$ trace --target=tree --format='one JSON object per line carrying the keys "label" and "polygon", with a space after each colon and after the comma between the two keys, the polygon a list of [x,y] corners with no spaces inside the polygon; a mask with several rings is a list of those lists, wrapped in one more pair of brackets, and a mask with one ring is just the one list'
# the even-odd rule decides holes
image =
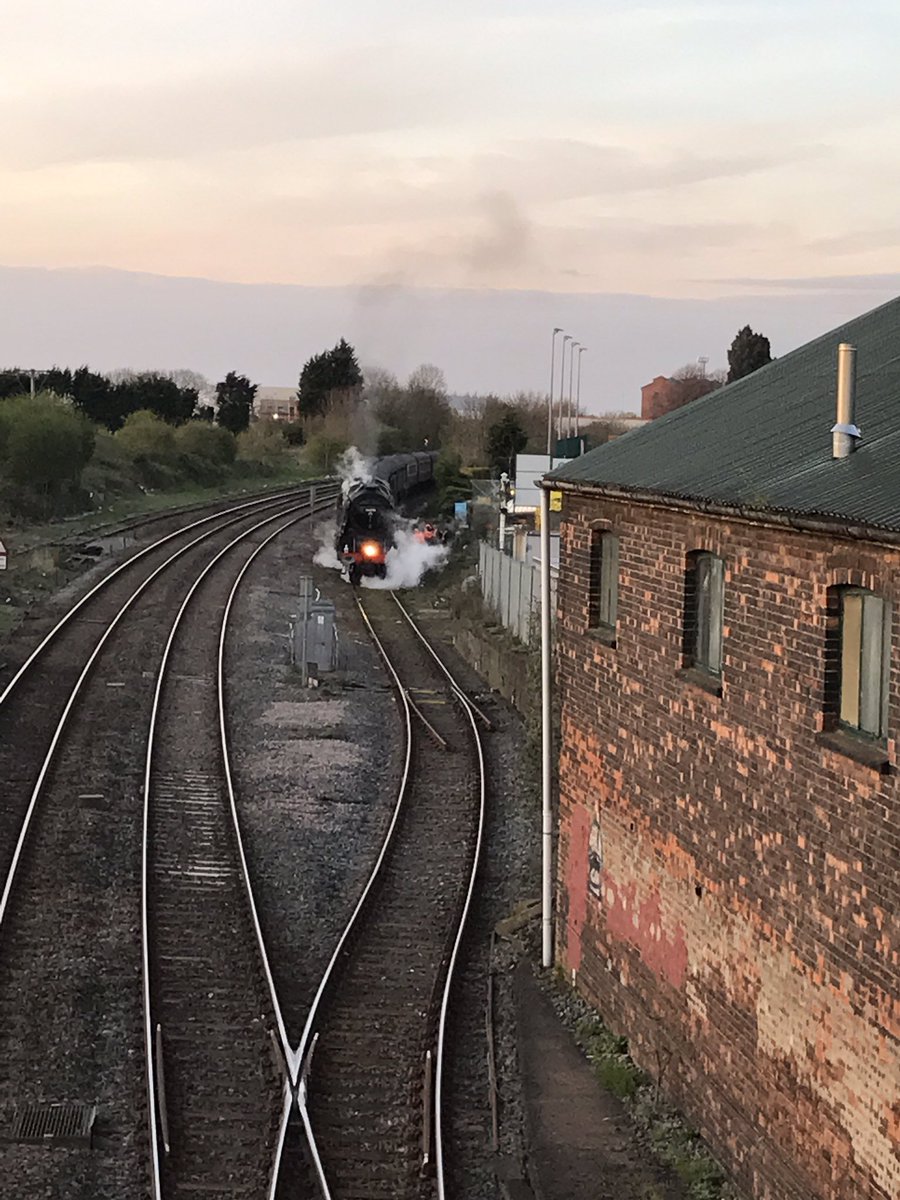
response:
{"label": "tree", "polygon": [[66,505],[67,497],[76,498],[82,471],[93,451],[95,431],[88,421],[50,393],[38,393],[34,398],[26,394],[3,400],[0,404],[0,473],[16,486],[8,498],[20,512],[36,511],[48,516]]}
{"label": "tree", "polygon": [[511,405],[504,405],[505,411],[499,420],[490,426],[487,432],[486,448],[489,461],[495,473],[507,472],[511,477],[514,473],[515,456],[525,449],[528,439],[528,435],[517,413]]}
{"label": "tree", "polygon": [[675,407],[682,406],[721,387],[724,382],[724,375],[720,372],[706,373],[701,365],[691,363],[675,371],[671,378],[678,386],[678,403]]}
{"label": "tree", "polygon": [[299,378],[298,399],[301,415],[307,417],[323,415],[338,394],[358,396],[363,383],[363,377],[353,347],[342,337],[333,349],[313,356],[305,363]]}
{"label": "tree", "polygon": [[123,378],[113,386],[112,406],[119,426],[126,415],[139,411],[150,411],[169,424],[179,424],[191,418],[198,401],[198,393],[194,387],[181,387],[167,376],[157,372],[144,372]]}
{"label": "tree", "polygon": [[257,389],[256,385],[252,384],[246,376],[229,371],[224,380],[216,384],[216,393],[218,407],[216,419],[219,425],[235,434],[247,429],[249,425],[253,402]]}
{"label": "tree", "polygon": [[175,452],[175,435],[171,425],[149,410],[143,409],[131,413],[115,436],[117,441],[129,454],[135,460],[156,462],[171,460]]}
{"label": "tree", "polygon": [[102,424],[112,431],[120,428],[131,409],[126,407],[127,398],[125,394],[117,391],[105,376],[93,372],[85,365],[73,371],[70,392],[74,405],[92,421],[98,424]]}
{"label": "tree", "polygon": [[453,412],[447,397],[443,375],[438,368],[424,363],[410,375],[407,385],[402,387],[389,377],[381,380],[381,384],[371,402],[374,414],[382,428],[378,438],[379,451],[383,453],[438,448],[453,419]]}
{"label": "tree", "polygon": [[771,361],[770,343],[768,338],[754,332],[748,324],[740,330],[735,337],[728,352],[729,369],[727,379],[729,383],[745,377]]}

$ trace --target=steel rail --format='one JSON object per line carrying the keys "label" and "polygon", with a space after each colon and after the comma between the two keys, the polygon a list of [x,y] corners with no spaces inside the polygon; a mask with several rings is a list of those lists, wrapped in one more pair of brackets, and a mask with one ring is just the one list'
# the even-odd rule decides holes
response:
{"label": "steel rail", "polygon": [[[151,1178],[154,1200],[162,1200],[156,1096],[156,1082],[153,1061],[153,1033],[151,1003],[149,903],[149,828],[154,747],[163,687],[173,644],[183,617],[197,589],[216,564],[235,546],[262,527],[283,516],[284,512],[267,518],[236,536],[209,561],[194,581],[181,603],[170,630],[159,667],[151,710],[145,766],[142,842],[141,915],[144,1025],[147,1078],[147,1094],[151,1149]],[[274,984],[262,941],[257,945],[263,957],[264,969],[274,997]],[[252,895],[246,861],[242,851],[240,858],[245,889]],[[309,514],[305,512],[276,530],[272,537]],[[279,1008],[277,1009],[280,1036],[287,1042]]]}
{"label": "steel rail", "polygon": [[455,967],[465,930],[474,893],[482,846],[485,815],[485,766],[482,742],[476,719],[476,707],[457,684],[452,675],[393,590],[391,594],[406,620],[447,677],[470,722],[479,763],[479,806],[476,842],[465,899],[446,974],[440,1012],[436,1059],[435,1092],[435,1164],[438,1200],[446,1200],[443,1139],[443,1081],[447,1025]]}
{"label": "steel rail", "polygon": [[[270,1182],[268,1200],[274,1200],[285,1139],[296,1087],[292,1064],[292,1053],[269,961],[250,877],[237,808],[227,731],[224,662],[227,628],[234,600],[246,573],[258,554],[285,529],[304,518],[298,516],[269,535],[246,560],[235,580],[227,600],[222,620],[218,647],[217,680],[219,727],[226,785],[247,899],[279,1032],[283,1061],[287,1071],[285,1086],[286,1097],[281,1117],[277,1144]],[[333,496],[325,502],[331,503]]]}
{"label": "steel rail", "polygon": [[412,760],[412,716],[408,696],[357,595],[356,602],[364,622],[392,678],[403,708],[406,745],[402,775],[392,816],[376,861],[361,894],[329,960],[310,1007],[297,1050],[293,1053],[291,1063],[292,1081],[295,1087],[299,1114],[306,1133],[317,1178],[324,1200],[332,1200],[307,1108],[304,1063],[314,1044],[314,1028],[322,998],[347,941],[354,929],[371,891],[381,871],[391,845],[406,796]]}
{"label": "steel rail", "polygon": [[[0,706],[6,701],[22,677],[55,637],[84,606],[116,577],[139,560],[170,541],[221,517],[226,517],[253,507],[259,508],[279,502],[305,488],[301,487],[238,505],[210,515],[180,528],[157,540],[130,557],[106,575],[70,608],[47,634],[19,668],[0,694]],[[231,522],[225,521],[221,527],[227,527]],[[309,484],[306,490],[315,485]]]}
{"label": "steel rail", "polygon": [[[213,530],[208,530],[177,550],[147,576],[124,603],[102,634],[76,680],[53,734],[33,789],[9,867],[0,901],[0,927],[5,918],[13,885],[34,814],[48,773],[64,730],[83,686],[106,642],[127,612],[151,583],[176,560],[200,543],[229,525],[237,523],[242,517],[234,517],[229,521]],[[289,509],[273,515],[267,520],[275,520]],[[29,662],[37,656],[35,651]]]}

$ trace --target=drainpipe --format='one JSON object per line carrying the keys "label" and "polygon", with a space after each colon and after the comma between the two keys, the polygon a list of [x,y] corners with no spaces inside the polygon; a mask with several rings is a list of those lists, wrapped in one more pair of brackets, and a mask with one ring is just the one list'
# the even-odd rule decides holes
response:
{"label": "drainpipe", "polygon": [[550,492],[546,480],[541,485],[540,500],[541,593],[541,672],[542,736],[542,967],[547,968],[553,965],[552,899],[552,783],[551,766],[552,756],[551,631]]}
{"label": "drainpipe", "polygon": [[855,419],[856,347],[842,342],[838,347],[837,398],[837,422],[832,428],[833,445],[832,450],[832,459],[844,459],[854,452],[861,435]]}

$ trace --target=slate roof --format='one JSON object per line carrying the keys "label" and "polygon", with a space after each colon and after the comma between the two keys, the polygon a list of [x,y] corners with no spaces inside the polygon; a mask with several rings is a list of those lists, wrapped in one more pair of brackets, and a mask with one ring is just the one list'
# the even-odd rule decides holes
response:
{"label": "slate roof", "polygon": [[[548,478],[570,483],[634,491],[760,510],[800,514],[900,531],[900,301],[899,297],[801,347],[748,376],[626,434],[549,473]],[[831,429],[836,420],[837,346],[843,341],[856,346],[856,422],[863,436],[855,452],[842,461],[831,459]]]}

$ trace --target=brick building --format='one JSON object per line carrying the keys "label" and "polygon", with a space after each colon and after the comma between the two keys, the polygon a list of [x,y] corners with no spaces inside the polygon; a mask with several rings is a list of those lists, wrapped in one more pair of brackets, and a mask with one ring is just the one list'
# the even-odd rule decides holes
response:
{"label": "brick building", "polygon": [[657,376],[652,381],[641,388],[641,419],[646,420],[653,420],[681,406],[683,402],[681,398],[681,391],[676,380],[662,376]]}
{"label": "brick building", "polygon": [[[895,300],[740,380],[580,458],[553,474],[563,495],[558,636],[561,721],[557,960],[719,1153],[748,1195],[764,1200],[896,1200],[900,1195],[900,650],[900,300]],[[832,459],[837,347],[843,341],[857,347],[856,417],[863,439],[847,458]]]}

